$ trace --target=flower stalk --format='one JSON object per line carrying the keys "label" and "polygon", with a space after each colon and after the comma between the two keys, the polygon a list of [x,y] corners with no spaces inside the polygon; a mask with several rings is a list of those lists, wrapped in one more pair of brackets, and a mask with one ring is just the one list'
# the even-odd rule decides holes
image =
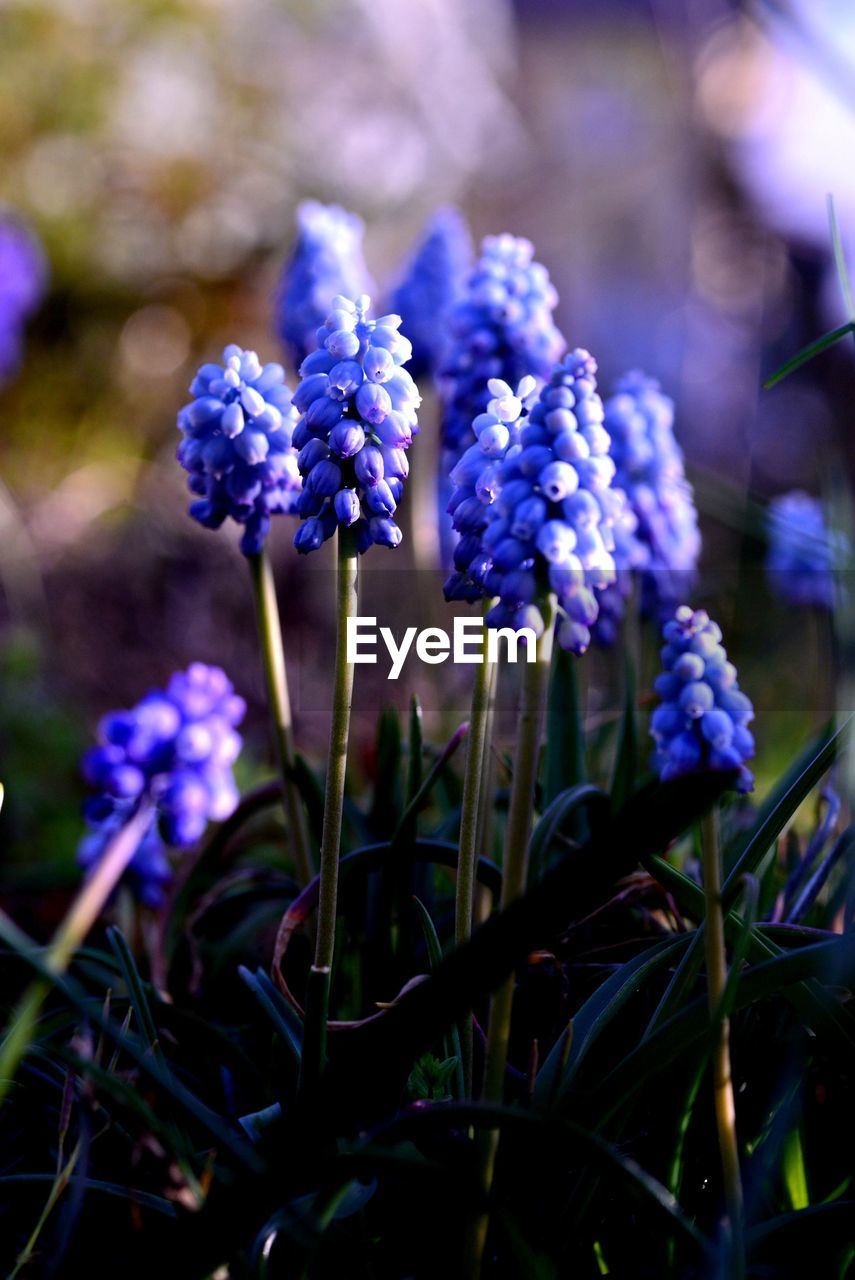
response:
{"label": "flower stalk", "polygon": [[[515,762],[505,838],[501,906],[503,911],[524,892],[528,868],[528,853],[552,651],[556,600],[551,596],[541,605],[545,628],[538,643],[536,662],[524,665],[518,713]],[[515,982],[512,974],[494,995],[491,1008],[487,1044],[484,1097],[487,1102],[502,1102]],[[485,1212],[474,1222],[469,1252],[470,1274],[474,1278],[480,1275],[490,1216]],[[498,1145],[498,1131],[490,1130],[483,1133],[481,1156],[482,1183],[485,1195],[489,1197]]]}
{"label": "flower stalk", "polygon": [[[483,793],[486,781],[484,766],[494,664],[487,659],[486,630],[483,661],[477,664],[472,699],[467,746],[462,800],[455,910],[455,943],[460,946],[472,933],[478,852],[478,842]],[[470,1097],[472,1088],[472,1061],[473,1041],[471,1016],[460,1025],[460,1036],[465,1092]]]}
{"label": "flower stalk", "polygon": [[274,580],[270,560],[264,548],[249,559],[268,698],[274,731],[274,738],[290,844],[299,883],[303,887],[310,882],[314,874],[304,807],[295,776],[295,754],[293,725],[282,634]]}
{"label": "flower stalk", "polygon": [[347,655],[347,621],[357,613],[358,563],[355,541],[351,530],[341,527],[338,536],[336,643],[333,702],[320,855],[320,880],[315,953],[307,987],[305,1028],[301,1086],[310,1088],[322,1068],[325,1058],[327,1012],[335,941],[340,850],[354,668]]}
{"label": "flower stalk", "polygon": [[705,917],[704,941],[708,988],[708,1002],[714,1030],[713,1069],[714,1109],[724,1188],[730,1256],[729,1273],[736,1280],[744,1276],[743,1198],[737,1139],[729,1038],[729,1019],[721,1013],[721,1004],[727,984],[727,967],[722,896],[719,814],[716,806],[701,822],[701,840]]}

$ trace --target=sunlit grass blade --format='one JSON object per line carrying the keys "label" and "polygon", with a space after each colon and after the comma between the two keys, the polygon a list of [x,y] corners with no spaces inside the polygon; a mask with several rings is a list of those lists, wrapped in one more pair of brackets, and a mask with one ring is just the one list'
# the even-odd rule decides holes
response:
{"label": "sunlit grass blade", "polygon": [[772,388],[796,370],[850,334],[855,333],[855,321],[850,320],[823,335],[805,347],[776,370],[763,384],[764,388],[768,390]]}
{"label": "sunlit grass blade", "polygon": [[851,321],[855,321],[855,302],[853,294],[833,195],[829,193],[827,197],[827,203],[830,231],[837,274],[846,311]]}

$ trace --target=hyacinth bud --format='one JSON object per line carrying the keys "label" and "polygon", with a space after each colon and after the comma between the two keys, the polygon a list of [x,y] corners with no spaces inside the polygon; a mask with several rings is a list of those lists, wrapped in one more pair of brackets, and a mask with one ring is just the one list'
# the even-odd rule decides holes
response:
{"label": "hyacinth bud", "polygon": [[776,594],[787,604],[798,607],[811,606],[832,611],[839,598],[839,574],[852,552],[845,535],[828,530],[820,501],[801,491],[794,491],[775,498],[770,502],[767,517],[768,550],[766,560],[766,570],[769,582]]}
{"label": "hyacinth bud", "polygon": [[[295,366],[299,366],[318,345],[317,333],[329,315],[332,301],[338,294],[350,298],[372,290],[372,284],[364,261],[362,246],[364,224],[360,218],[337,206],[326,206],[315,201],[304,201],[297,209],[297,238],[291,257],[283,269],[276,304],[276,328],[280,338],[291,354]],[[352,346],[352,335],[349,330],[342,344],[341,357],[346,357],[348,347]]]}
{"label": "hyacinth bud", "polygon": [[318,549],[339,525],[354,528],[358,547],[363,551],[375,543],[393,548],[401,542],[401,531],[391,519],[401,495],[408,468],[405,452],[418,430],[416,411],[421,399],[414,382],[401,366],[409,353],[409,344],[399,332],[400,317],[389,314],[377,320],[368,319],[369,299],[335,296],[318,330],[319,349],[304,361],[294,402],[302,414],[294,429],[294,438],[302,443],[296,459],[305,489],[296,509],[306,520],[295,536],[295,546],[303,555]]}
{"label": "hyacinth bud", "polygon": [[404,326],[413,346],[411,372],[417,380],[434,373],[442,355],[446,339],[445,319],[449,310],[461,294],[465,277],[472,261],[472,242],[464,219],[456,209],[439,209],[432,217],[405,268],[392,296],[393,309],[402,316]]}
{"label": "hyacinth bud", "polygon": [[732,770],[737,772],[736,788],[743,792],[753,790],[753,776],[744,763],[754,757],[754,740],[747,727],[754,715],[752,703],[737,687],[734,668],[732,682],[725,689],[718,678],[727,656],[720,643],[721,631],[703,610],[693,611],[689,606],[680,606],[664,627],[663,674],[657,679],[656,690],[662,700],[651,717],[650,732],[656,744],[653,763],[663,782],[687,773],[709,770]]}
{"label": "hyacinth bud", "polygon": [[144,795],[154,804],[157,822],[143,839],[128,869],[127,879],[141,901],[152,907],[160,906],[172,873],[163,843],[180,848],[196,842],[210,820],[222,820],[235,810],[238,798],[231,771],[242,744],[236,729],[245,715],[245,703],[221,669],[194,662],[186,671],[174,673],[165,691],[151,691],[131,710],[108,713],[99,726],[99,744],[85,754],[82,767],[85,779],[97,792],[85,806],[89,828],[78,849],[78,863],[87,871],[94,867],[113,838],[129,818]]}
{"label": "hyacinth bud", "polygon": [[[218,529],[229,516],[243,526],[241,549],[247,556],[259,552],[269,531],[271,514],[295,514],[301,486],[293,435],[298,416],[281,365],[273,363],[262,366],[256,354],[233,344],[223,350],[223,364],[207,363],[201,366],[189,388],[193,399],[179,411],[177,423],[184,436],[177,450],[177,458],[188,473],[188,488],[201,498],[189,507],[190,515],[206,528]],[[319,460],[318,442],[307,439],[302,448],[312,447],[312,458]]]}
{"label": "hyacinth bud", "polygon": [[[492,400],[495,422],[518,421],[522,402],[532,394],[535,384],[528,385],[528,377],[547,378],[567,345],[552,318],[558,298],[545,269],[533,260],[534,250],[530,241],[505,234],[487,237],[482,243],[480,255],[448,317],[449,339],[438,369],[438,383],[442,405],[442,440],[444,467],[446,475],[473,441],[473,423]],[[490,387],[490,380],[500,381],[506,389],[499,397]]]}
{"label": "hyacinth bud", "polygon": [[[576,455],[566,445],[568,435],[581,433],[583,422],[600,423],[602,407],[596,388],[596,363],[586,351],[576,350],[557,365],[535,401],[533,378],[514,390],[499,379],[491,379],[489,387],[493,397],[475,423],[476,444],[469,448],[452,473],[457,483],[449,504],[454,527],[465,539],[465,556],[455,558],[455,573],[446,585],[446,597],[456,599],[498,595],[500,604],[488,613],[489,624],[520,627],[546,594],[554,591],[559,604],[558,642],[579,654],[590,644],[590,629],[598,617],[599,597],[615,580],[613,521],[623,508],[610,487],[611,465],[597,471],[569,459]],[[607,462],[608,434],[600,429],[585,446],[585,461]],[[505,452],[495,455],[496,426],[508,433]],[[554,451],[557,440],[564,440],[565,457],[559,459]]]}

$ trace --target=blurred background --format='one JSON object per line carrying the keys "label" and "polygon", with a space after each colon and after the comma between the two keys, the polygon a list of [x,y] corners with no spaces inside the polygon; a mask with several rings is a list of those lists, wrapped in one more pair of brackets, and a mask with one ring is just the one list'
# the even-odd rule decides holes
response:
{"label": "blurred background", "polygon": [[[194,658],[222,664],[251,702],[245,778],[265,773],[266,732],[248,578],[233,527],[213,536],[186,517],[185,477],[175,461],[175,415],[196,365],[232,341],[282,359],[271,321],[277,276],[293,239],[295,206],[306,197],[343,204],[365,218],[367,263],[382,293],[433,208],[449,201],[462,207],[476,236],[507,230],[532,239],[561,296],[557,319],[568,340],[597,354],[604,394],[627,368],[644,367],[677,400],[677,426],[701,510],[705,546],[700,600],[715,608],[758,714],[761,788],[802,735],[833,707],[830,623],[809,613],[793,614],[772,600],[762,574],[762,548],[744,517],[751,504],[797,486],[818,494],[849,468],[853,365],[850,339],[767,393],[762,379],[806,343],[845,318],[830,247],[825,196],[833,191],[844,237],[855,250],[855,11],[846,0],[782,0],[740,5],[717,0],[465,0],[0,0],[0,198],[3,214],[23,219],[44,246],[46,290],[0,388],[0,773],[8,794],[0,826],[3,884],[20,886],[40,875],[45,858],[72,878],[81,796],[76,760],[103,711],[131,703]],[[290,519],[280,519],[270,537],[293,671],[301,746],[316,755],[326,739],[331,603],[328,559],[296,560]],[[367,770],[376,706],[423,692],[429,734],[448,733],[467,704],[467,672],[408,670],[396,686],[360,669],[354,740]],[[368,583],[391,626],[396,602],[432,594],[421,624],[448,621],[437,577]],[[587,660],[591,714],[607,713],[618,697],[620,655]],[[427,394],[422,431],[435,432],[435,402]],[[388,571],[411,564],[404,546]]]}

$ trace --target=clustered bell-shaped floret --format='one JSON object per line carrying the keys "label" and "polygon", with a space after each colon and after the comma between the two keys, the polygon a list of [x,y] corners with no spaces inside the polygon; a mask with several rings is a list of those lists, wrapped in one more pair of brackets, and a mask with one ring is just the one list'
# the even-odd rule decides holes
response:
{"label": "clustered bell-shaped floret", "polygon": [[736,670],[721,643],[722,632],[705,611],[684,605],[677,608],[674,615],[663,627],[664,646],[661,652],[664,670],[654,683],[661,702],[652,715],[650,732],[656,743],[654,766],[663,782],[686,774],[711,770],[738,771],[737,790],[745,792],[753,789],[754,778],[744,763],[755,755],[754,739],[747,727],[754,715],[752,703],[739,688]]}
{"label": "clustered bell-shaped floret", "polygon": [[849,548],[845,536],[828,530],[820,501],[801,491],[794,491],[775,498],[770,502],[767,515],[768,547],[766,562],[767,575],[773,588],[784,602],[797,607],[810,606],[831,610],[838,600],[836,575],[848,558]]}
{"label": "clustered bell-shaped floret", "polygon": [[292,435],[298,416],[280,363],[261,364],[256,353],[233,344],[225,347],[222,364],[202,364],[189,388],[193,399],[179,411],[177,423],[184,436],[176,451],[178,459],[189,474],[188,488],[200,498],[189,506],[190,514],[203,526],[216,530],[229,516],[244,527],[240,549],[248,556],[259,552],[269,532],[271,515],[293,513],[302,487]]}
{"label": "clustered bell-shaped floret", "polygon": [[25,323],[40,301],[45,289],[47,273],[44,255],[38,242],[22,224],[9,217],[0,217],[0,378],[5,378],[14,373],[20,361]]}
{"label": "clustered bell-shaped floret", "polygon": [[401,315],[414,351],[409,370],[414,378],[419,379],[435,373],[445,345],[447,313],[461,293],[464,280],[472,259],[472,242],[466,222],[458,210],[451,208],[438,209],[431,219],[405,268],[402,278],[392,293],[391,309]]}
{"label": "clustered bell-shaped floret", "polygon": [[633,578],[648,562],[647,550],[638,535],[638,520],[624,491],[614,487],[612,491],[615,503],[615,512],[612,526],[613,546],[612,554],[615,565],[615,581],[597,595],[599,610],[592,634],[596,643],[605,648],[613,646],[617,641],[626,610],[626,604],[631,594]]}
{"label": "clustered bell-shaped floret", "polygon": [[83,757],[83,777],[96,794],[87,802],[86,816],[91,829],[80,845],[78,857],[86,868],[95,864],[111,839],[145,796],[155,806],[157,824],[143,841],[130,867],[129,878],[147,902],[159,896],[170,875],[164,844],[181,849],[198,841],[209,820],[222,821],[234,811],[239,798],[231,770],[243,744],[236,730],[245,713],[245,704],[221,669],[194,662],[187,670],[173,674],[165,691],[151,691],[133,709],[108,713],[98,727],[98,744]]}
{"label": "clustered bell-shaped floret", "polygon": [[301,203],[297,210],[298,235],[292,255],[283,270],[276,303],[276,327],[281,340],[290,352],[296,367],[317,345],[316,334],[329,310],[331,299],[337,295],[355,297],[373,288],[363,255],[364,222],[358,216],[336,205],[326,205],[310,200]]}
{"label": "clustered bell-shaped floret", "polygon": [[534,260],[534,248],[529,240],[507,234],[485,237],[479,257],[456,304],[452,308],[446,322],[449,336],[446,351],[440,365],[438,383],[443,406],[442,445],[448,470],[472,442],[472,423],[485,410],[491,397],[487,382],[497,378],[514,387],[528,374],[545,380],[567,345],[552,317],[558,298],[545,267]]}
{"label": "clustered bell-shaped floret", "polygon": [[685,475],[683,455],[674,435],[674,405],[670,398],[663,394],[657,381],[640,372],[631,372],[618,381],[616,392],[605,404],[605,426],[611,438],[611,455],[616,465],[615,487],[623,489],[637,521],[636,534],[640,547],[635,565],[642,573],[642,606],[648,614],[670,613],[679,599],[684,598],[694,583],[701,542],[692,489]]}
{"label": "clustered bell-shaped floret", "polygon": [[603,406],[596,389],[596,362],[588,352],[576,349],[557,366],[529,410],[535,379],[525,379],[516,392],[501,380],[490,380],[491,401],[486,412],[476,418],[472,426],[477,438],[451,473],[456,487],[449,507],[460,538],[454,553],[455,572],[446,583],[446,599],[499,598],[487,615],[488,626],[544,629],[540,603],[548,593],[555,593],[559,608],[558,641],[565,648],[580,655],[587,649],[598,612],[597,594],[615,581],[612,526],[623,510],[624,498],[610,488],[615,468],[609,456],[609,437],[603,426]]}
{"label": "clustered bell-shaped floret", "polygon": [[295,508],[304,519],[293,540],[298,551],[305,554],[317,549],[340,527],[353,527],[357,549],[362,553],[373,544],[395,547],[401,542],[402,532],[393,519],[409,468],[406,452],[418,430],[417,411],[421,398],[415,383],[403,365],[410,359],[411,345],[400,331],[401,317],[392,314],[368,320],[369,298],[364,295],[354,301],[341,296],[333,298],[332,307],[318,333],[318,347],[300,366],[301,379],[293,398],[300,415],[293,437],[304,488]]}

